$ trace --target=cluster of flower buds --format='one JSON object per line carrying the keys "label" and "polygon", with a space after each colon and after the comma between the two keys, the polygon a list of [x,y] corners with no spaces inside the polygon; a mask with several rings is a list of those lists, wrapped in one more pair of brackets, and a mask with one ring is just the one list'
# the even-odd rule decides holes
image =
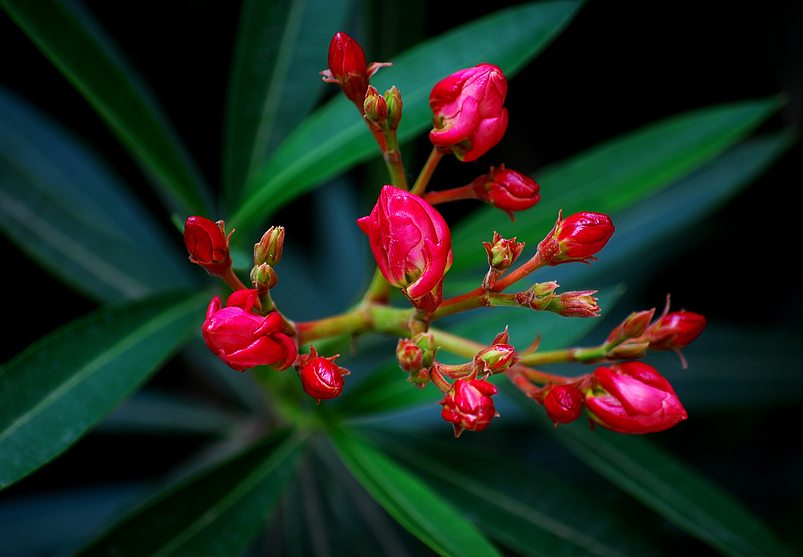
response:
{"label": "cluster of flower buds", "polygon": [[305,392],[318,401],[339,396],[348,371],[334,364],[335,357],[320,357],[312,346],[309,354],[299,355],[296,333],[292,324],[276,311],[268,293],[279,282],[274,267],[281,260],[286,230],[279,226],[270,227],[254,247],[254,264],[250,272],[253,288],[246,288],[233,273],[231,256],[229,250],[229,236],[225,235],[223,221],[215,223],[202,217],[193,216],[186,220],[184,238],[191,260],[212,274],[221,277],[233,289],[224,308],[220,297],[214,297],[210,303],[202,329],[203,338],[209,349],[231,368],[240,371],[260,366],[279,371],[295,366]]}
{"label": "cluster of flower buds", "polygon": [[669,382],[652,367],[642,362],[633,361],[615,364],[609,367],[599,367],[591,374],[569,383],[555,385],[549,384],[544,388],[529,395],[544,406],[547,415],[555,424],[571,422],[579,417],[584,409],[592,425],[597,424],[616,432],[631,434],[639,434],[663,431],[686,419],[687,414]]}
{"label": "cluster of flower buds", "polygon": [[[285,232],[283,227],[271,227],[254,247],[254,263],[249,276],[253,288],[246,288],[234,274],[224,223],[191,216],[186,222],[184,236],[191,261],[224,280],[233,290],[224,307],[218,296],[210,302],[202,334],[209,349],[234,370],[263,366],[280,371],[294,366],[304,391],[318,402],[340,396],[348,371],[334,363],[338,356],[322,357],[310,343],[309,354],[299,354],[299,347],[324,337],[373,331],[401,336],[396,347],[396,360],[412,384],[422,389],[432,382],[443,395],[441,414],[458,436],[464,431],[484,431],[498,414],[493,401],[498,389],[488,378],[501,374],[544,407],[547,415],[555,424],[575,421],[585,412],[590,422],[621,433],[645,433],[665,430],[688,417],[670,384],[651,366],[634,360],[650,350],[680,350],[694,340],[706,326],[704,316],[684,311],[669,313],[669,302],[660,318],[652,321],[655,310],[633,313],[611,332],[605,344],[592,348],[575,348],[549,353],[539,352],[540,336],[523,352],[511,345],[507,327],[486,346],[429,327],[432,320],[479,307],[520,306],[570,317],[596,317],[601,312],[593,290],[558,293],[555,281],[538,282],[521,291],[507,294],[504,290],[539,269],[566,263],[595,261],[615,230],[608,214],[580,212],[564,219],[561,211],[554,226],[529,260],[513,269],[526,245],[495,233],[491,242],[484,242],[489,268],[479,288],[445,300],[442,283],[453,262],[451,231],[434,205],[459,199],[475,199],[505,212],[514,221],[514,213],[534,207],[540,201],[540,187],[533,179],[500,164],[463,187],[437,191],[426,191],[435,168],[444,155],[453,154],[459,161],[472,162],[496,146],[505,134],[509,115],[504,105],[508,83],[501,69],[489,63],[460,70],[436,83],[429,97],[433,126],[428,136],[434,148],[413,187],[409,189],[395,133],[402,115],[402,95],[394,86],[383,94],[370,84],[370,77],[386,63],[367,64],[362,48],[346,33],[337,33],[331,41],[324,81],[336,83],[359,111],[381,149],[393,184],[383,186],[370,214],[356,221],[367,237],[378,270],[361,303],[344,314],[305,323],[292,323],[276,309],[269,292],[279,281],[274,268],[281,260]],[[618,362],[573,380],[535,370],[536,364],[562,362]],[[449,351],[467,358],[462,364],[448,365],[436,360],[440,339]],[[398,289],[413,306],[404,309],[388,307],[393,288]]]}

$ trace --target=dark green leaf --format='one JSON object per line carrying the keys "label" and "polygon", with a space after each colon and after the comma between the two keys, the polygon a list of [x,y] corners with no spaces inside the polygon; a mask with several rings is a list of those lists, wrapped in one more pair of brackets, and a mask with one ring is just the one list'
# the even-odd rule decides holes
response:
{"label": "dark green leaf", "polygon": [[405,528],[439,554],[443,556],[462,556],[471,557],[492,556],[499,557],[499,553],[474,526],[463,517],[459,512],[432,490],[420,479],[350,432],[342,429],[331,431],[331,439],[341,459],[350,471],[380,505]]}
{"label": "dark green leaf", "polygon": [[318,72],[326,68],[328,44],[334,34],[340,30],[350,10],[351,0],[284,0],[276,2],[249,0],[242,5],[228,96],[224,135],[224,195],[232,202],[253,173],[261,167],[268,155],[294,127],[305,118],[321,95],[324,84]]}
{"label": "dark green leaf", "polygon": [[6,89],[0,88],[0,229],[26,253],[46,270],[93,300],[114,301],[124,298],[140,298],[157,292],[179,289],[193,284],[192,265],[188,264],[186,254],[179,251],[179,234],[171,241],[140,202],[125,189],[116,175],[90,150],[75,137]]}
{"label": "dark green leaf", "polygon": [[[381,92],[395,84],[403,96],[404,112],[398,132],[400,140],[404,141],[424,131],[431,123],[428,96],[434,84],[457,70],[484,62],[497,64],[510,77],[544,48],[569,22],[583,3],[576,1],[532,2],[505,9],[420,44],[391,60],[393,67],[381,69],[371,80]],[[358,163],[380,154],[378,148],[355,107],[341,95],[314,113],[281,144],[254,179],[247,185],[241,205],[230,221],[230,225],[244,229],[253,226],[292,199]]]}
{"label": "dark green leaf", "polygon": [[239,554],[258,533],[294,473],[302,447],[301,439],[282,433],[269,437],[214,468],[204,470],[183,481],[169,487],[146,502],[116,525],[75,554],[82,557],[115,555],[119,557],[152,556],[222,557]]}
{"label": "dark green leaf", "polygon": [[208,295],[204,293],[164,296],[122,305],[106,306],[83,318],[68,324],[36,342],[0,369],[0,470],[0,487],[5,487],[50,461],[79,439],[147,379],[200,325]]}
{"label": "dark green leaf", "polygon": [[[604,477],[657,513],[687,532],[725,555],[736,556],[766,556],[789,557],[793,555],[760,520],[732,496],[669,453],[642,436],[616,434],[598,427],[593,433],[582,419],[570,424],[563,424],[553,431],[556,439]],[[552,429],[540,412],[538,422],[548,429]],[[517,397],[534,412],[531,401]]]}
{"label": "dark green leaf", "polygon": [[370,436],[381,448],[424,477],[435,489],[469,516],[473,517],[492,538],[526,556],[538,557],[575,556],[640,556],[661,554],[650,535],[656,532],[643,531],[646,525],[633,520],[631,511],[588,489],[569,484],[521,459],[522,455],[508,454],[498,446],[485,443],[471,444],[462,438],[453,442],[422,435],[416,436],[394,431],[386,434]]}
{"label": "dark green leaf", "polygon": [[668,186],[735,144],[777,110],[779,103],[774,99],[763,99],[715,106],[672,117],[606,142],[571,158],[541,171],[535,177],[541,188],[542,201],[528,213],[521,213],[513,224],[505,213],[486,206],[453,228],[454,271],[483,263],[485,254],[476,248],[482,241],[489,241],[494,230],[506,237],[516,236],[520,242],[537,243],[552,227],[561,208],[565,216],[581,211],[592,211],[610,214],[622,210]]}
{"label": "dark green leaf", "polygon": [[15,22],[86,99],[134,156],[157,180],[162,192],[171,196],[188,213],[205,214],[209,207],[208,193],[203,189],[199,175],[152,96],[117,47],[90,14],[79,5],[70,1],[54,0],[0,0],[0,4]]}

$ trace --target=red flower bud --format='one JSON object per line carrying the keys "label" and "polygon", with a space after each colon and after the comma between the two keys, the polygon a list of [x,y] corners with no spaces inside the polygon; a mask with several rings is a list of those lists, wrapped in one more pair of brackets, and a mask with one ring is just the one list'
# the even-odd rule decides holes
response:
{"label": "red flower bud", "polygon": [[476,354],[473,360],[477,373],[488,374],[497,373],[506,369],[514,364],[519,360],[515,356],[515,348],[509,344],[509,334],[506,326],[506,330],[497,335],[491,345]]}
{"label": "red flower bud", "polygon": [[484,380],[467,380],[457,379],[450,390],[439,404],[443,405],[442,416],[445,420],[453,424],[456,438],[460,435],[464,429],[472,431],[480,431],[486,429],[493,418],[498,415],[495,410],[493,401],[491,397],[497,393],[496,386]]}
{"label": "red flower bud", "polygon": [[184,241],[190,255],[189,259],[202,267],[209,273],[215,276],[220,276],[226,273],[231,267],[232,262],[229,250],[229,237],[225,235],[225,223],[221,221],[213,222],[203,217],[191,216],[186,220],[184,232]]}
{"label": "red flower bud", "polygon": [[585,403],[591,420],[611,430],[622,433],[637,434],[663,431],[687,418],[687,414],[670,384],[653,367],[641,362],[624,362],[612,366],[597,368],[588,383],[585,393]]}
{"label": "red flower bud", "polygon": [[389,63],[373,63],[367,66],[365,54],[359,44],[345,33],[339,31],[332,39],[330,43],[328,58],[329,69],[321,72],[324,81],[339,84],[347,98],[356,104],[362,110],[365,95],[369,85],[369,79],[381,66],[389,66]]}
{"label": "red flower bud", "polygon": [[503,106],[507,90],[507,80],[499,67],[489,64],[481,64],[477,66],[459,71],[444,79],[435,85],[430,96],[430,106],[434,115],[434,128],[430,133],[430,141],[437,146],[448,147],[461,161],[468,162],[475,160],[497,144],[505,133],[508,121],[508,111]]}
{"label": "red flower bud", "polygon": [[515,220],[513,212],[529,209],[540,201],[539,185],[532,179],[518,172],[504,168],[503,164],[497,168],[491,167],[490,173],[479,177],[473,181],[474,196],[478,199],[504,211],[510,216],[511,220]]}
{"label": "red flower bud", "polygon": [[442,300],[442,280],[452,263],[451,238],[450,231],[443,217],[430,205],[420,197],[386,184],[382,190],[378,201],[369,216],[358,219],[359,227],[368,235],[371,249],[382,275],[393,286],[400,289],[417,307],[425,311],[434,311]]}
{"label": "red flower bud", "polygon": [[587,262],[596,260],[595,254],[599,252],[607,243],[614,231],[614,227],[609,216],[604,214],[589,212],[576,213],[562,220],[562,211],[550,234],[538,245],[538,253],[542,260],[552,265],[570,262]]}
{"label": "red flower bud", "polygon": [[582,395],[575,385],[567,384],[561,384],[559,385],[545,387],[538,395],[533,398],[543,404],[547,415],[554,423],[557,427],[557,423],[568,423],[573,421],[580,417],[582,411],[583,399]]}
{"label": "red flower bud", "polygon": [[683,310],[664,314],[657,321],[650,325],[643,338],[649,343],[650,350],[677,350],[686,347],[702,333],[707,323],[706,318],[700,314]]}
{"label": "red flower bud", "polygon": [[305,393],[318,400],[335,398],[341,394],[344,383],[344,375],[349,375],[348,371],[337,366],[333,360],[338,356],[328,357],[321,357],[311,348],[310,356],[305,358],[303,366],[298,373]]}
{"label": "red flower bud", "polygon": [[219,297],[215,297],[210,303],[202,330],[204,340],[211,351],[233,369],[240,371],[259,365],[266,365],[278,370],[287,369],[297,357],[297,347],[291,338],[283,333],[283,318],[275,311],[264,317],[250,311],[256,298],[256,290],[237,290],[227,299],[227,307],[223,308]]}

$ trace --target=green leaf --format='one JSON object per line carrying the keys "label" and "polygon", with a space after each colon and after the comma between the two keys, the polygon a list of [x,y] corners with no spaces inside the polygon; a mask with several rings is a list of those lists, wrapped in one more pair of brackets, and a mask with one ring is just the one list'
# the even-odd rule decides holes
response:
{"label": "green leaf", "polygon": [[253,173],[261,167],[268,155],[294,127],[306,117],[323,92],[324,86],[319,71],[326,68],[326,54],[331,37],[341,29],[350,10],[351,0],[284,0],[276,2],[249,0],[242,5],[228,94],[225,120],[223,161],[224,193],[228,201],[233,201]]}
{"label": "green leaf", "polygon": [[[661,554],[653,537],[656,532],[647,530],[645,524],[633,519],[632,509],[587,488],[570,484],[526,461],[488,442],[473,444],[462,439],[454,442],[423,435],[415,436],[398,431],[387,432],[377,431],[369,436],[381,448],[424,477],[434,489],[460,508],[462,512],[474,518],[489,536],[524,556],[640,556]],[[517,438],[518,431],[509,434]]]}
{"label": "green leaf", "polygon": [[342,429],[332,430],[330,437],[336,450],[346,466],[378,503],[405,528],[440,555],[473,557],[492,556],[499,557],[499,553],[481,533],[454,508],[433,491],[421,480],[351,432]]}
{"label": "green leaf", "polygon": [[[567,25],[582,4],[578,0],[529,3],[499,11],[420,44],[391,60],[394,66],[381,69],[372,79],[372,84],[382,91],[395,84],[403,96],[404,112],[398,131],[399,141],[405,141],[424,131],[431,123],[431,114],[428,104],[429,94],[435,83],[460,69],[484,62],[495,63],[510,77],[535,56]],[[373,156],[379,156],[378,148],[355,107],[341,95],[314,113],[281,144],[255,178],[247,185],[241,205],[230,220],[231,226],[244,229],[257,225],[264,218],[291,200],[328,179]]]}
{"label": "green leaf", "polygon": [[[553,431],[555,439],[600,474],[636,499],[688,533],[722,553],[734,557],[748,555],[756,557],[792,557],[793,553],[754,515],[735,498],[672,455],[642,436],[616,434],[598,427],[593,432],[582,420],[569,424],[563,424]],[[549,430],[553,429],[540,411],[538,423]],[[533,412],[537,411],[529,401],[518,395],[518,399]]]}
{"label": "green leaf", "polygon": [[202,293],[162,296],[132,303],[104,307],[51,333],[30,346],[0,369],[0,488],[10,485],[56,457],[79,439],[139,386],[165,361],[170,357],[200,324],[209,295]]}
{"label": "green leaf", "polygon": [[157,494],[74,555],[83,557],[115,555],[119,557],[147,556],[152,557],[182,556],[193,557],[218,557],[238,555],[259,532],[294,473],[303,445],[298,437],[289,437],[285,432],[273,435],[217,466],[197,473]]}
{"label": "green leaf", "polygon": [[[792,146],[795,140],[791,133],[784,131],[770,135],[749,138],[685,176],[671,186],[625,210],[613,215],[617,231],[596,263],[582,273],[595,285],[600,281],[625,281],[631,286],[638,277],[649,275],[636,270],[640,268],[648,270],[672,253],[689,248],[688,244],[678,239],[678,235],[701,221],[745,188]],[[697,232],[690,239],[694,241]]]}
{"label": "green leaf", "polygon": [[90,13],[77,3],[63,0],[0,0],[0,5],[62,74],[69,80],[106,122],[139,163],[155,177],[163,193],[168,194],[189,213],[205,214],[210,205],[207,192],[202,186],[199,174],[151,94],[114,43],[105,33]]}
{"label": "green leaf", "polygon": [[539,172],[534,177],[541,187],[542,200],[528,213],[520,213],[514,223],[501,211],[488,207],[480,208],[475,214],[459,223],[452,229],[452,246],[455,257],[451,272],[484,263],[485,251],[476,249],[481,242],[490,240],[494,229],[506,238],[515,236],[521,241],[536,243],[551,229],[561,208],[565,216],[581,211],[592,211],[610,214],[622,210],[668,186],[737,143],[778,109],[779,103],[775,98],[718,105],[675,116],[613,139]]}
{"label": "green leaf", "polygon": [[126,298],[141,298],[147,295],[190,286],[195,282],[185,255],[179,252],[180,236],[170,240],[139,200],[132,195],[100,158],[77,138],[8,90],[0,88],[0,229],[29,256],[43,268],[88,297],[100,301],[115,301]]}

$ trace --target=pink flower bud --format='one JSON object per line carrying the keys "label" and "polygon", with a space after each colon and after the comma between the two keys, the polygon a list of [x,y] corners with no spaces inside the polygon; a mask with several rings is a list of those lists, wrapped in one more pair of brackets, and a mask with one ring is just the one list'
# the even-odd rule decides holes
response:
{"label": "pink flower bud", "polygon": [[419,346],[411,340],[407,339],[399,339],[396,350],[396,356],[400,367],[404,372],[413,373],[422,369],[423,365],[423,352]]}
{"label": "pink flower bud", "polygon": [[597,300],[593,295],[598,291],[570,291],[556,296],[551,299],[546,309],[559,315],[566,317],[578,317],[582,318],[595,317],[599,317],[600,308]]}
{"label": "pink flower bud", "polygon": [[608,242],[614,231],[614,227],[609,216],[604,214],[589,212],[581,212],[562,219],[562,212],[551,232],[538,246],[538,254],[544,262],[554,265],[571,262],[587,262],[596,260],[595,254],[599,252]]}
{"label": "pink flower bud", "polygon": [[568,423],[573,421],[580,417],[582,411],[583,399],[582,395],[575,385],[568,384],[562,384],[558,385],[550,385],[546,387],[537,395],[532,398],[544,405],[547,415],[554,423],[557,427],[557,423]]}
{"label": "pink flower bud", "polygon": [[430,133],[430,140],[435,146],[448,147],[461,161],[468,162],[475,160],[497,144],[505,133],[508,121],[507,109],[503,107],[507,89],[507,80],[499,67],[489,64],[481,64],[477,66],[459,71],[444,79],[435,85],[430,96],[430,106],[434,115],[434,128]]}
{"label": "pink flower bud", "polygon": [[457,379],[450,390],[439,404],[443,405],[442,416],[445,420],[453,424],[456,438],[465,429],[472,431],[480,431],[486,429],[493,418],[498,415],[495,410],[493,401],[491,397],[497,393],[496,387],[487,381],[474,379],[470,380]]}
{"label": "pink flower bud", "polygon": [[330,399],[338,397],[341,393],[344,383],[344,375],[351,373],[336,365],[333,360],[338,356],[328,357],[320,357],[312,348],[309,356],[305,358],[299,374],[304,391],[310,396],[316,399],[319,403],[321,399]]}
{"label": "pink flower bud", "polygon": [[687,414],[670,384],[652,367],[642,362],[624,362],[609,367],[600,367],[596,369],[585,392],[585,403],[591,420],[611,430],[622,433],[637,434],[663,431],[687,418]]}
{"label": "pink flower bud", "polygon": [[381,273],[390,284],[399,289],[419,308],[425,311],[434,311],[442,300],[442,280],[452,263],[451,238],[450,231],[443,217],[430,205],[420,197],[386,184],[382,190],[377,203],[369,216],[358,219],[359,227],[368,235],[371,249]]}
{"label": "pink flower bud", "polygon": [[478,199],[504,211],[514,220],[513,212],[529,209],[540,201],[539,185],[532,179],[518,172],[504,168],[503,164],[497,168],[491,167],[490,173],[479,177],[473,181],[474,196]]}
{"label": "pink flower bud", "polygon": [[210,303],[202,330],[204,341],[213,353],[235,370],[241,371],[259,365],[266,365],[278,370],[287,369],[297,357],[297,347],[291,338],[282,332],[284,324],[282,317],[275,311],[264,317],[250,311],[256,298],[256,290],[237,290],[228,298],[227,307],[223,308],[219,297],[215,297]]}
{"label": "pink flower bud", "polygon": [[657,321],[650,325],[643,338],[649,343],[650,350],[677,350],[686,347],[700,335],[707,324],[706,318],[700,314],[682,310],[677,312],[665,313]]}
{"label": "pink flower bud", "polygon": [[362,108],[366,92],[369,85],[369,79],[381,66],[389,66],[389,63],[373,63],[367,66],[365,54],[359,44],[344,32],[338,32],[332,39],[330,43],[328,58],[329,69],[321,72],[324,81],[339,84],[347,98]]}
{"label": "pink flower bud", "polygon": [[203,217],[191,216],[186,220],[184,232],[184,241],[190,255],[190,261],[201,266],[211,275],[220,276],[226,273],[231,267],[232,262],[229,250],[229,237],[225,235],[225,225],[223,221],[213,222]]}

